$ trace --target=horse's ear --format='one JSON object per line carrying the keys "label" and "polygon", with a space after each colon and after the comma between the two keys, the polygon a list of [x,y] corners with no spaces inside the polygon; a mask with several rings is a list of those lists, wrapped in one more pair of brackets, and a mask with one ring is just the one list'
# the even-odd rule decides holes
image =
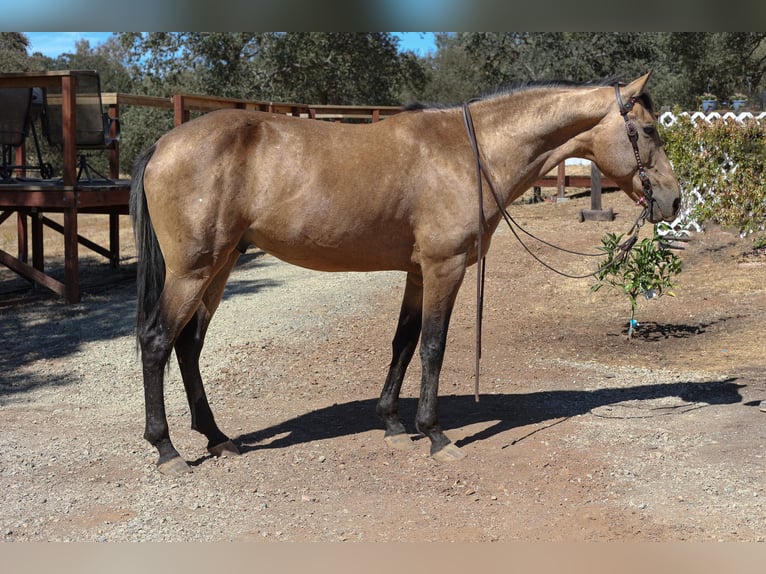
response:
{"label": "horse's ear", "polygon": [[627,85],[624,89],[624,93],[629,97],[636,97],[643,93],[647,83],[651,76],[652,72],[651,70],[644,75],[636,79]]}

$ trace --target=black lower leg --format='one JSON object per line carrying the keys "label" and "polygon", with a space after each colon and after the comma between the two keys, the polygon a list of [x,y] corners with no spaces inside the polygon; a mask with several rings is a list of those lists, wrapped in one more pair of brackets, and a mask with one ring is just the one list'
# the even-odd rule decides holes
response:
{"label": "black lower leg", "polygon": [[408,277],[407,285],[392,346],[393,354],[386,381],[376,408],[376,413],[383,421],[386,427],[385,436],[388,437],[407,433],[400,419],[398,412],[399,396],[406,370],[414,354],[420,334],[422,321],[422,291],[419,281],[412,277]]}
{"label": "black lower leg", "polygon": [[206,322],[203,315],[205,311],[199,310],[184,328],[179,336],[175,346],[176,354],[184,385],[191,413],[191,428],[205,435],[208,440],[208,449],[215,447],[229,441],[229,439],[217,426],[205,392],[199,367],[199,360],[204,340]]}
{"label": "black lower leg", "polygon": [[422,366],[422,375],[421,388],[416,419],[416,425],[419,431],[431,440],[431,455],[440,451],[451,442],[446,436],[439,425],[437,411],[439,380],[446,347],[447,336],[454,298],[457,291],[455,286],[452,296],[441,302],[439,308],[432,310],[424,320],[420,351],[420,355]]}
{"label": "black lower leg", "polygon": [[144,438],[158,450],[159,455],[158,466],[180,456],[173,446],[169,436],[169,431],[164,402],[164,368],[169,355],[168,345],[164,344],[163,337],[154,335],[154,331],[147,330],[141,335],[141,340],[146,418]]}

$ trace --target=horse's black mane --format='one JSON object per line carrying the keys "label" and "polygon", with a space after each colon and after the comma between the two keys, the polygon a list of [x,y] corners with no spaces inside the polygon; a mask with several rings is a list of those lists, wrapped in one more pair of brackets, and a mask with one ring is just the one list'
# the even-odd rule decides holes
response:
{"label": "horse's black mane", "polygon": [[[529,81],[514,81],[487,92],[469,101],[479,101],[510,94],[538,88],[551,88],[564,87],[568,88],[613,86],[619,81],[614,76],[585,82],[578,82],[567,80]],[[403,106],[403,111],[414,111],[448,109],[457,107],[463,104],[452,104],[425,102],[416,101]],[[653,112],[653,104],[649,94],[643,93],[638,98],[642,105]]]}

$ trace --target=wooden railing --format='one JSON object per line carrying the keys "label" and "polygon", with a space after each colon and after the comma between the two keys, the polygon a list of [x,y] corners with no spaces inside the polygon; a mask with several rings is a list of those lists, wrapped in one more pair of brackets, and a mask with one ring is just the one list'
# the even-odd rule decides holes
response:
{"label": "wooden railing", "polygon": [[374,122],[401,112],[402,108],[397,106],[320,105],[280,102],[257,101],[190,94],[175,94],[171,99],[174,112],[174,125],[179,125],[189,120],[191,111],[202,112],[207,112],[219,109],[232,108],[254,110],[314,119],[335,120],[360,119]]}

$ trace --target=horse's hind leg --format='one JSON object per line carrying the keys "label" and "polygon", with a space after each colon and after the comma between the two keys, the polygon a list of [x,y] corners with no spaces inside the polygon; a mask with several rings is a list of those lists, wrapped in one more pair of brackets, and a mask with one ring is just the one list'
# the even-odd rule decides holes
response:
{"label": "horse's hind leg", "polygon": [[199,360],[208,326],[221,299],[226,281],[240,254],[234,252],[224,269],[219,272],[203,296],[203,300],[197,311],[184,328],[176,341],[175,350],[191,412],[191,428],[205,435],[208,440],[207,450],[216,457],[228,454],[239,454],[238,449],[226,435],[217,426],[205,392],[199,366]]}
{"label": "horse's hind leg", "polygon": [[144,438],[158,450],[159,458],[157,464],[160,471],[167,474],[176,474],[190,471],[186,462],[182,459],[170,440],[164,401],[164,370],[178,334],[196,311],[204,285],[202,281],[174,281],[170,278],[166,283],[158,301],[140,330],[138,337],[141,349],[145,397],[146,423]]}
{"label": "horse's hind leg", "polygon": [[399,395],[406,370],[415,352],[420,334],[422,321],[422,278],[411,273],[407,275],[407,280],[396,332],[392,343],[393,351],[392,359],[384,387],[377,405],[376,411],[379,417],[384,421],[386,427],[385,439],[388,444],[395,448],[404,450],[411,449],[413,445],[398,415]]}

